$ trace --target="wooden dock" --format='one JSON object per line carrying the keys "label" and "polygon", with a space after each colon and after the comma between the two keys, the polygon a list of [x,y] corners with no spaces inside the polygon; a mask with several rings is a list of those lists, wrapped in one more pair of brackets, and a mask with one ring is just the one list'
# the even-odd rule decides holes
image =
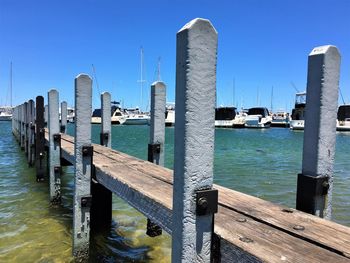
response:
{"label": "wooden dock", "polygon": [[[109,148],[112,139],[110,113],[111,95],[107,92],[101,94],[102,121],[99,145],[91,143],[92,81],[87,74],[79,74],[75,80],[75,107],[76,113],[74,137],[66,135],[66,117],[59,125],[59,95],[55,89],[48,92],[48,107],[44,106],[44,99],[41,95],[36,98],[36,109],[32,100],[15,107],[11,129],[28,158],[28,163],[36,166],[38,183],[47,179],[50,183],[50,202],[60,206],[61,198],[61,167],[74,164],[73,228],[73,255],[80,261],[85,261],[89,254],[90,229],[110,224],[113,192],[147,217],[148,221],[144,231],[150,236],[158,236],[164,230],[172,235],[172,262],[350,262],[350,228],[321,218],[331,216],[331,199],[332,195],[335,125],[321,125],[325,122],[323,112],[336,114],[340,56],[335,46],[316,47],[309,56],[308,94],[311,98],[307,110],[315,114],[305,121],[305,130],[302,173],[298,175],[297,198],[297,207],[304,212],[274,204],[218,185],[213,184],[214,126],[215,119],[217,32],[209,20],[195,19],[183,27],[177,34],[176,110],[174,171],[162,167],[164,160],[164,141],[165,127],[164,118],[166,87],[163,82],[154,82],[151,87],[151,111],[150,140],[148,147],[148,161],[141,160]],[[324,100],[324,93],[331,93],[331,99]],[[61,109],[66,112],[66,105],[63,101]],[[48,173],[46,177],[44,167],[47,162]],[[47,128],[43,127],[46,120]]]}
{"label": "wooden dock", "polygon": [[[296,210],[271,203],[215,184],[214,188],[219,190],[219,205],[218,212],[215,216],[215,222],[214,231],[217,237],[214,254],[224,262],[235,262],[241,260],[252,262],[350,262],[350,228]],[[173,171],[157,165],[93,143],[93,158],[96,171],[96,180],[159,225],[166,231],[171,234],[172,219]],[[74,138],[62,133],[61,144],[61,157],[74,164]],[[48,132],[45,137],[48,143]]]}

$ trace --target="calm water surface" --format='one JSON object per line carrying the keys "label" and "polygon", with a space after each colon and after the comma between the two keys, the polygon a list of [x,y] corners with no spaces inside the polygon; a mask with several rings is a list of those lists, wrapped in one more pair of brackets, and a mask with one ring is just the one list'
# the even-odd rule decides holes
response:
{"label": "calm water surface", "polygon": [[[63,205],[57,209],[49,206],[48,183],[35,183],[35,169],[28,167],[23,153],[12,135],[10,122],[0,122],[0,262],[73,262],[71,255],[73,176],[73,167],[64,168],[62,183]],[[215,183],[277,203],[295,208],[296,176],[301,170],[303,132],[293,132],[288,129],[275,128],[266,130],[228,129],[216,129],[214,179]],[[113,203],[113,224],[107,232],[93,237],[90,262],[170,262],[171,238],[166,233],[159,237],[151,238],[145,235],[146,219],[138,212],[114,196]],[[338,133],[335,169],[335,179],[333,199],[333,220],[340,223],[350,226],[350,165],[348,158],[350,147],[350,134]],[[114,126],[112,148],[146,160],[149,128],[144,126]],[[166,128],[166,167],[173,168],[173,148],[174,128]],[[93,130],[93,142],[99,142],[99,125],[94,125]],[[68,133],[73,134],[73,125],[69,125]]]}

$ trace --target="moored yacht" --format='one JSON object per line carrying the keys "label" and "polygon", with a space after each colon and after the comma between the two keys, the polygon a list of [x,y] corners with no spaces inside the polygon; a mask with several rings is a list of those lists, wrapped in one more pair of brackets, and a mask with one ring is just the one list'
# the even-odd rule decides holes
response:
{"label": "moored yacht", "polygon": [[0,110],[0,121],[11,121],[12,119],[12,107],[4,106],[6,107],[1,107]]}
{"label": "moored yacht", "polygon": [[306,103],[306,92],[298,92],[297,94],[296,92],[295,106],[292,112],[290,123],[290,129],[295,130],[304,130],[305,111]]}
{"label": "moored yacht", "polygon": [[72,123],[74,123],[75,119],[75,112],[74,108],[67,107],[67,122]]}
{"label": "moored yacht", "polygon": [[268,109],[264,107],[255,107],[249,109],[245,118],[245,127],[250,128],[269,128],[271,124],[272,118],[269,113]]}
{"label": "moored yacht", "polygon": [[95,109],[92,114],[91,120],[91,124],[101,124],[101,109]]}
{"label": "moored yacht", "polygon": [[337,114],[337,119],[336,130],[339,131],[350,131],[350,105],[343,105],[339,106]]}
{"label": "moored yacht", "polygon": [[290,118],[288,113],[284,111],[278,111],[272,115],[271,127],[289,127]]}
{"label": "moored yacht", "polygon": [[112,109],[111,124],[115,125],[122,124],[123,124],[125,120],[125,117],[123,113],[119,107],[116,107],[114,111]]}
{"label": "moored yacht", "polygon": [[215,109],[215,127],[228,128],[243,128],[245,124],[245,117],[238,112],[236,107],[219,107]]}
{"label": "moored yacht", "polygon": [[170,127],[175,125],[175,103],[167,103],[166,107],[165,116],[165,126]]}
{"label": "moored yacht", "polygon": [[126,109],[124,110],[125,118],[124,122],[121,124],[126,125],[149,125],[150,123],[150,115],[147,113],[143,113],[137,108],[133,109]]}

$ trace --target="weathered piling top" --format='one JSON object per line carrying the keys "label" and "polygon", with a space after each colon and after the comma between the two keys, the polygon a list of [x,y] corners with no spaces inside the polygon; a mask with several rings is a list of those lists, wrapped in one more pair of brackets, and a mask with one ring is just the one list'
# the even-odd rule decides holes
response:
{"label": "weathered piling top", "polygon": [[[213,256],[221,254],[221,262],[230,262],[234,259],[238,259],[253,262],[350,262],[350,228],[292,209],[280,206],[218,185],[213,186],[219,190],[219,207],[218,212],[215,216],[215,233],[219,238],[215,243],[216,251]],[[168,232],[172,233],[172,218],[173,174],[172,170],[151,163],[99,145],[94,144],[93,158],[96,180],[114,193],[118,195],[159,225]],[[74,137],[62,134],[61,141],[61,157],[74,164]],[[48,133],[46,132],[45,136],[48,141]]]}

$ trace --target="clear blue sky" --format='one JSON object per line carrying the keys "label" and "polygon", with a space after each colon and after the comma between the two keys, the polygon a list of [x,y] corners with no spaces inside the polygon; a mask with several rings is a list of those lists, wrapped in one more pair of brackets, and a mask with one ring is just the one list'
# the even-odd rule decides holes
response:
{"label": "clear blue sky", "polygon": [[[274,90],[273,103],[274,109],[293,107],[295,91],[291,82],[301,91],[306,88],[307,64],[308,53],[316,46],[331,44],[338,47],[342,56],[340,86],[346,102],[350,102],[350,0],[321,1],[269,0],[222,1],[204,0],[198,1],[174,0],[142,1],[128,0],[122,1],[90,0],[78,1],[0,0],[0,104],[4,104],[8,93],[10,60],[13,62],[13,104],[17,104],[41,94],[46,98],[48,89],[55,88],[60,92],[60,100],[66,100],[69,105],[74,105],[74,77],[82,72],[91,74],[94,63],[100,91],[110,91],[114,100],[123,100],[125,106],[140,106],[140,86],[137,81],[140,77],[140,46],[144,48],[145,78],[147,82],[144,93],[149,92],[149,85],[156,79],[157,59],[161,56],[161,78],[167,85],[167,101],[175,101],[175,60],[176,32],[189,21],[197,17],[210,19],[219,34],[217,73],[217,105],[230,105],[233,101],[238,106],[250,107],[258,105],[270,107],[272,85]],[[95,82],[93,104],[98,107],[99,97]],[[144,109],[147,104],[146,94],[144,96]],[[233,90],[233,78],[236,82]]]}

